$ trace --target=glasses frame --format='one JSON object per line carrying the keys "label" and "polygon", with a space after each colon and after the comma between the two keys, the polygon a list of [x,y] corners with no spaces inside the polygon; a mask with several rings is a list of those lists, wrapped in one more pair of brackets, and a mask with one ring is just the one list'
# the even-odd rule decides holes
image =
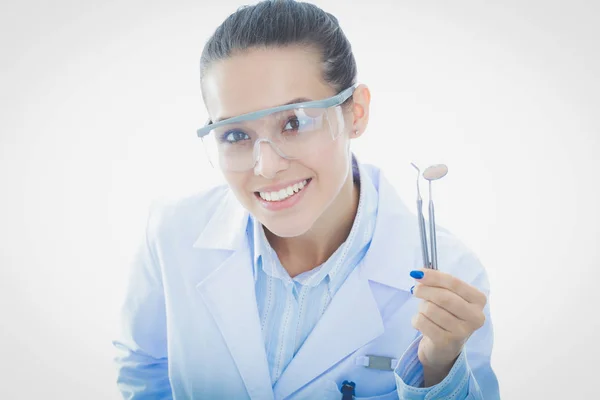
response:
{"label": "glasses frame", "polygon": [[328,108],[338,106],[344,102],[353,95],[356,85],[354,85],[333,96],[325,99],[279,106],[267,109],[257,111],[230,118],[214,123],[209,119],[205,125],[205,126],[197,130],[197,136],[200,138],[206,137],[212,130],[224,125],[254,120],[276,113],[293,109],[314,108]]}

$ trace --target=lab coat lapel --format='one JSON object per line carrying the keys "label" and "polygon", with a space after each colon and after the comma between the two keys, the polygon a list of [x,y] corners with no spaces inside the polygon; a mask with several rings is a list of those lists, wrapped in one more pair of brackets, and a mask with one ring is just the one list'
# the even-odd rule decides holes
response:
{"label": "lab coat lapel", "polygon": [[249,216],[233,198],[233,194],[229,193],[196,242],[193,247],[208,249],[207,260],[227,257],[223,262],[217,263],[212,272],[197,285],[197,289],[216,323],[227,345],[241,376],[252,399],[273,399],[271,383],[257,307],[251,257],[246,238],[246,227]]}
{"label": "lab coat lapel", "polygon": [[372,294],[369,282],[361,276],[360,269],[358,266],[348,277],[336,294],[325,312],[303,345],[280,377],[274,388],[275,398],[284,398],[290,395],[350,354],[382,334],[384,330],[382,321],[377,304]]}

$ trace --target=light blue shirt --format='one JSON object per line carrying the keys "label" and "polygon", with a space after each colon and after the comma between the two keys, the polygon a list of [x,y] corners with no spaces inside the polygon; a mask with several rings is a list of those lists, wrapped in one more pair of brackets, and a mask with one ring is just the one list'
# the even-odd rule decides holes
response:
{"label": "light blue shirt", "polygon": [[[267,241],[262,225],[256,219],[251,218],[252,228],[249,232],[249,243],[253,243],[254,255],[254,275],[256,283],[257,302],[271,376],[272,384],[276,383],[283,371],[296,354],[323,314],[337,291],[347,277],[363,258],[371,241],[377,209],[377,193],[371,182],[365,179],[360,186],[359,202],[355,219],[347,239],[324,264],[291,278],[280,262],[275,252]],[[359,174],[356,168],[354,172],[354,181],[359,182]]]}

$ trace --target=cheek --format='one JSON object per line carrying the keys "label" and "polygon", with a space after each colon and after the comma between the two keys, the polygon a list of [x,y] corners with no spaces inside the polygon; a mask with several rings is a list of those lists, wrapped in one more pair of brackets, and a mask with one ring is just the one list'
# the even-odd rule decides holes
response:
{"label": "cheek", "polygon": [[348,147],[349,140],[343,137],[340,137],[328,146],[322,149],[322,152],[316,153],[305,160],[304,165],[315,172],[321,185],[326,185],[334,189],[338,187],[344,180],[349,168],[351,157]]}
{"label": "cheek", "polygon": [[240,173],[224,172],[223,174],[226,181],[229,186],[236,196],[240,202],[244,204],[248,201],[247,199],[249,194],[251,195],[247,188],[248,187],[248,183],[251,178],[247,173]]}

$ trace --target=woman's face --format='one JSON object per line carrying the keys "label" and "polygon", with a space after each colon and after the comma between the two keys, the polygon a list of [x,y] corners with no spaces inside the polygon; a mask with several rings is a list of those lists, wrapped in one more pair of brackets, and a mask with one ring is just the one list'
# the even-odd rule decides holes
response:
{"label": "woman's face", "polygon": [[[366,123],[366,113],[359,104],[345,110],[342,118],[329,118],[330,129],[336,130],[337,136],[336,140],[323,141],[323,145],[300,158],[291,160],[282,157],[267,143],[260,144],[260,156],[254,169],[241,172],[222,171],[226,180],[240,203],[271,232],[280,237],[295,237],[305,234],[322,215],[328,212],[335,214],[335,208],[345,202],[339,195],[343,186],[351,182],[351,155],[348,142],[357,128],[361,133]],[[292,46],[283,48],[257,49],[234,55],[211,65],[203,79],[204,98],[212,121],[294,102],[325,99],[337,94],[334,89],[323,81],[320,57],[317,52],[301,47]],[[289,195],[288,187],[292,188],[293,195]],[[282,196],[281,190],[286,190],[286,194]]]}

